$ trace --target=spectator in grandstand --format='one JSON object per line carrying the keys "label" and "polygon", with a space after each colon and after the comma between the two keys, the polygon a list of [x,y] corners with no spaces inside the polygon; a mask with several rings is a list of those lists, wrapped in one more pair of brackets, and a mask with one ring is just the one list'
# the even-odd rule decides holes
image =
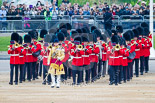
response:
{"label": "spectator in grandstand", "polygon": [[6,20],[6,15],[7,13],[4,6],[1,6],[0,15],[0,20]]}
{"label": "spectator in grandstand", "polygon": [[50,11],[48,7],[47,7],[45,12],[44,10],[44,14],[45,20],[51,20],[52,16],[52,12]]}

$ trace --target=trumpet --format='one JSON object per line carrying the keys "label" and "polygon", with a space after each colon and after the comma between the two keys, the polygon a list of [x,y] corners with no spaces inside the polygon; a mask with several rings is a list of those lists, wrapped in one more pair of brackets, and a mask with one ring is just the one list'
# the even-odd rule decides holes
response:
{"label": "trumpet", "polygon": [[14,46],[15,48],[19,48],[17,47],[21,46],[17,43],[15,43]]}
{"label": "trumpet", "polygon": [[50,45],[49,44],[48,49],[52,49],[52,45]]}

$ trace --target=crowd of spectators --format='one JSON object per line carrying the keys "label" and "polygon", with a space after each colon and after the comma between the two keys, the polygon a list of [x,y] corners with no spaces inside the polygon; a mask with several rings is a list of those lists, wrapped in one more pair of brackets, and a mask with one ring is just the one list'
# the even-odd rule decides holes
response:
{"label": "crowd of spectators", "polygon": [[[17,17],[23,16],[27,17],[28,16],[34,16],[39,15],[37,16],[42,16],[46,19],[50,20],[54,20],[58,18],[56,17],[59,15],[67,15],[71,16],[76,15],[93,15],[95,16],[100,15],[104,15],[104,13],[108,10],[114,15],[119,15],[117,16],[126,15],[149,15],[149,5],[146,5],[146,2],[142,1],[139,0],[135,5],[131,5],[130,3],[116,4],[108,5],[105,1],[105,3],[98,2],[97,4],[95,1],[91,7],[89,2],[83,5],[79,5],[78,3],[71,4],[68,0],[63,0],[59,7],[56,5],[58,5],[57,0],[53,0],[53,2],[52,3],[46,2],[44,4],[39,1],[38,1],[36,5],[31,5],[21,4],[15,5],[15,3],[13,2],[9,3],[7,2],[3,2],[3,5],[1,6],[0,15],[0,20],[3,19],[3,20],[8,19],[8,20],[21,19]],[[7,18],[4,16],[15,16],[13,17],[7,17]],[[106,9],[107,8],[108,8],[110,9]]]}

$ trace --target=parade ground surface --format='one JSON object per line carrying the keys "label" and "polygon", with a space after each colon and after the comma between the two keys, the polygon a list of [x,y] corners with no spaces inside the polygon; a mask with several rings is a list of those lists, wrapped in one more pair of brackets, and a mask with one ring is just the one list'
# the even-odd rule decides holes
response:
{"label": "parade ground surface", "polygon": [[122,84],[117,86],[113,85],[113,86],[108,85],[108,75],[104,78],[102,78],[94,83],[88,85],[74,86],[75,87],[68,85],[70,84],[72,80],[67,81],[70,83],[64,84],[62,83],[60,88],[52,88],[51,89],[49,85],[42,85],[42,77],[37,80],[29,82],[28,81],[21,83],[23,84],[16,85],[12,85],[12,86],[8,84],[9,80],[9,60],[0,60],[0,66],[1,64],[0,71],[0,103],[155,103],[155,60],[150,60],[150,69],[149,73],[139,77],[139,78],[134,77],[131,81],[126,83],[127,84]]}

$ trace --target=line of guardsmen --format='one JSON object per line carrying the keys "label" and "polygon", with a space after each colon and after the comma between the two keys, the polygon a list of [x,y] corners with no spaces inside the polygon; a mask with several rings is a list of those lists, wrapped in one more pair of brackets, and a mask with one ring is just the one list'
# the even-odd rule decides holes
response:
{"label": "line of guardsmen", "polygon": [[[19,78],[20,84],[27,79],[29,81],[33,80],[38,79],[38,73],[40,77],[42,73],[42,64],[43,66],[43,84],[48,83],[52,88],[56,86],[58,89],[60,86],[60,82],[69,79],[73,78],[73,85],[79,85],[84,82],[87,83],[93,82],[102,77],[105,77],[107,70],[106,66],[108,63],[108,67],[109,81],[110,81],[109,85],[113,85],[113,84],[117,85],[122,83],[122,81],[126,82],[131,80],[133,76],[133,66],[135,62],[135,73],[136,77],[139,77],[139,71],[142,76],[145,70],[146,74],[149,70],[149,61],[150,49],[152,46],[152,35],[149,31],[149,27],[147,23],[143,22],[140,26],[132,30],[129,30],[123,33],[123,29],[121,25],[116,26],[116,30],[106,30],[103,35],[100,30],[93,26],[89,29],[88,27],[81,28],[71,31],[72,27],[69,23],[63,24],[65,23],[60,24],[58,29],[51,29],[48,31],[43,29],[40,33],[40,38],[43,40],[37,41],[38,37],[38,32],[34,29],[24,36],[24,42],[22,41],[22,37],[17,33],[12,33],[11,38],[10,45],[8,50],[8,54],[11,54],[10,59],[10,80],[9,84],[13,86],[13,80],[14,66],[15,68],[15,81],[14,81],[17,86],[18,82],[18,68],[20,68],[20,74]],[[139,60],[140,62],[140,72],[139,69]]]}

